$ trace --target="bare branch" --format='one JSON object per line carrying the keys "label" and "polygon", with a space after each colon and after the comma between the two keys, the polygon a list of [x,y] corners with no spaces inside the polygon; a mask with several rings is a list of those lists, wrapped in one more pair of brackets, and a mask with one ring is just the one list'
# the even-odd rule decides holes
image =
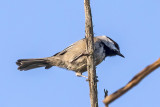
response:
{"label": "bare branch", "polygon": [[87,52],[89,55],[87,59],[87,64],[88,76],[90,91],[90,99],[91,107],[98,107],[97,89],[96,71],[95,69],[94,60],[94,41],[93,37],[94,37],[93,31],[92,18],[90,4],[90,0],[84,0],[85,17],[85,30],[86,36],[85,34],[86,40],[86,46]]}
{"label": "bare branch", "polygon": [[106,97],[103,101],[105,105],[108,105],[109,104],[121,96],[129,90],[136,85],[144,78],[153,71],[159,67],[160,67],[160,57],[157,61],[152,64],[148,66],[136,75],[135,75],[131,81],[125,86],[121,88],[112,94]]}

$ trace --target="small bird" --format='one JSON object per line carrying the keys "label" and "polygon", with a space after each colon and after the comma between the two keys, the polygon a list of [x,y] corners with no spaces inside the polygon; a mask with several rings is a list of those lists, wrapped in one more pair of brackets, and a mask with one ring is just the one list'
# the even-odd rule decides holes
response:
{"label": "small bird", "polygon": [[[88,55],[86,51],[86,39],[84,38],[74,43],[62,51],[57,53],[54,55],[50,57],[41,58],[33,59],[21,59],[17,60],[16,64],[20,67],[17,68],[21,71],[25,70],[24,71],[40,67],[45,67],[45,69],[48,69],[52,67],[53,66],[55,66],[67,69],[67,70],[71,70],[76,72],[76,76],[86,77],[81,74],[86,71],[87,71],[87,55]],[[96,36],[98,37],[94,37],[94,63],[96,66],[102,62],[107,56],[113,56],[118,55],[122,57],[125,57],[120,53],[120,49],[118,44],[110,38],[106,36]]]}

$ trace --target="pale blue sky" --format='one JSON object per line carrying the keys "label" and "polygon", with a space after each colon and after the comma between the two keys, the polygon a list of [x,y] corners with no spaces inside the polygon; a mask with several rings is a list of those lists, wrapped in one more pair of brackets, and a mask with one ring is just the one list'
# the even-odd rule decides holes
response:
{"label": "pale blue sky", "polygon": [[[16,60],[22,58],[36,58],[52,56],[54,54],[62,50],[77,40],[84,38],[85,32],[84,11],[83,0],[4,0],[0,2],[0,50],[1,48],[0,63],[1,67],[0,74],[0,107],[90,107],[88,82],[83,78],[76,77],[74,72],[63,69],[57,67],[53,67],[48,70],[41,68],[36,69],[25,72],[21,72],[17,70]],[[97,74],[99,78],[98,89],[99,107],[104,107],[102,101],[104,98],[104,88],[108,90],[110,94],[123,86],[137,73],[143,69],[143,68],[152,63],[159,58],[160,54],[160,0],[91,0],[92,12],[95,36],[102,35],[106,35],[116,41],[120,46],[122,55],[124,53],[125,59],[118,56],[106,58],[107,59],[97,67]],[[159,89],[160,91],[160,69],[158,69],[143,80],[140,84],[111,104],[110,107],[160,107],[160,102],[159,100],[160,96]],[[83,74],[87,76],[87,73]]]}

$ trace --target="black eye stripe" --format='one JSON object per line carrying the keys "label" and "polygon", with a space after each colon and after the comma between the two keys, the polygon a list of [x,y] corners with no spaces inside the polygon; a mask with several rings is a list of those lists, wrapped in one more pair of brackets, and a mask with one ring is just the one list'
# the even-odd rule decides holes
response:
{"label": "black eye stripe", "polygon": [[108,37],[114,44],[117,49],[120,50],[119,46],[115,41]]}

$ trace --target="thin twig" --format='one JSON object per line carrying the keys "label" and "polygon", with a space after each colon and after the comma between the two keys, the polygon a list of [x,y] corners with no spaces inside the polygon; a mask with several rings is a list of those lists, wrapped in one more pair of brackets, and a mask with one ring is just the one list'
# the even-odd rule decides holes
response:
{"label": "thin twig", "polygon": [[[105,93],[104,97],[105,99],[108,95],[108,90],[105,90],[104,88],[104,95]],[[108,104],[106,104],[105,107],[108,107]]]}
{"label": "thin twig", "polygon": [[129,90],[136,85],[144,78],[153,71],[159,67],[160,67],[160,57],[157,61],[152,64],[148,66],[136,75],[135,75],[131,81],[125,86],[121,88],[112,94],[106,97],[103,101],[105,105],[108,105],[109,104],[121,96]]}
{"label": "thin twig", "polygon": [[87,56],[87,66],[88,76],[90,91],[90,99],[91,107],[98,107],[97,89],[96,71],[95,69],[94,60],[94,44],[93,46],[94,42],[93,38],[94,36],[93,31],[92,18],[90,4],[90,0],[84,0],[85,17],[85,30],[86,36],[85,34],[86,42],[86,46],[87,54],[88,52],[89,56]]}
{"label": "thin twig", "polygon": [[108,90],[104,89],[104,93],[105,93],[104,97],[105,99],[108,95]]}

